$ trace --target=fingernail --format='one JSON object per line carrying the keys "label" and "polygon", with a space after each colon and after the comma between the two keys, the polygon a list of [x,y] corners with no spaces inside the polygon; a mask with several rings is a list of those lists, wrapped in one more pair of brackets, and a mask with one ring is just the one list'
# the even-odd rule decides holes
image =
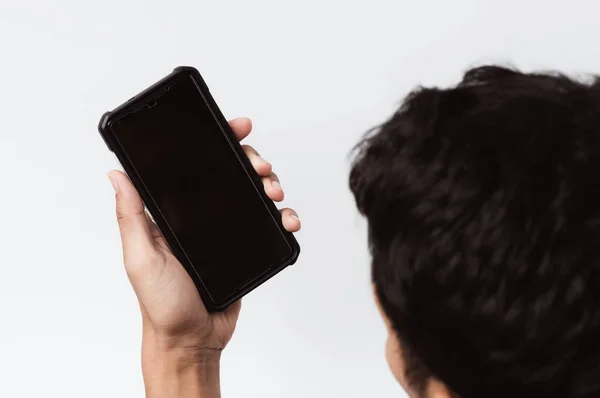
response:
{"label": "fingernail", "polygon": [[272,180],[271,184],[274,188],[278,190],[282,190],[282,188],[280,182],[276,180]]}
{"label": "fingernail", "polygon": [[117,180],[113,178],[109,175],[108,176],[108,177],[115,192],[116,193],[120,192],[119,191],[119,185]]}
{"label": "fingernail", "polygon": [[291,214],[290,216],[291,218],[296,220],[299,221],[300,221],[300,220],[297,214]]}

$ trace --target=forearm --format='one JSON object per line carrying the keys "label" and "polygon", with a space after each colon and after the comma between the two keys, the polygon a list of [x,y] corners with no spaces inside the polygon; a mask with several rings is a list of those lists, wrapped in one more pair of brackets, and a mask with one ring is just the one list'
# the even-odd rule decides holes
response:
{"label": "forearm", "polygon": [[219,356],[207,358],[189,355],[187,353],[174,350],[166,350],[162,348],[152,339],[144,339],[142,361],[144,380],[146,391],[146,398],[220,398],[220,372]]}

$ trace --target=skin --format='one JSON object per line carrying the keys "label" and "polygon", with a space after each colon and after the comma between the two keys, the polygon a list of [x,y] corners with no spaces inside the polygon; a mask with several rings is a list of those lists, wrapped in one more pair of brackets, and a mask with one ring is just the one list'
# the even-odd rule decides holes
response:
{"label": "skin", "polygon": [[393,375],[399,383],[411,398],[451,398],[451,394],[443,383],[433,379],[429,382],[425,396],[421,396],[411,388],[405,377],[405,369],[402,352],[402,346],[397,334],[393,329],[389,320],[383,311],[379,303],[375,294],[374,295],[377,307],[386,327],[388,334],[385,348],[386,358]]}
{"label": "skin", "polygon": [[[122,241],[125,269],[139,302],[143,325],[142,348],[142,368],[147,398],[161,397],[196,398],[220,398],[219,366],[221,353],[233,335],[241,308],[241,302],[237,302],[224,312],[213,314],[207,312],[191,279],[183,267],[170,251],[159,229],[146,212],[142,200],[127,176],[119,171],[110,171],[109,178],[116,194],[116,212]],[[254,148],[243,144],[244,150],[258,174],[262,177],[265,190],[270,199],[276,202],[283,201],[284,193],[270,163],[262,158]],[[401,346],[384,314],[382,313],[389,335],[386,350],[388,362],[396,379],[411,393],[403,378],[404,368],[401,359]],[[290,232],[298,232],[302,226],[295,210],[287,208],[281,210],[283,226]],[[230,126],[240,142],[249,135],[252,129],[251,121],[245,117],[230,121]],[[450,398],[442,384],[431,382],[432,387],[425,398]]]}

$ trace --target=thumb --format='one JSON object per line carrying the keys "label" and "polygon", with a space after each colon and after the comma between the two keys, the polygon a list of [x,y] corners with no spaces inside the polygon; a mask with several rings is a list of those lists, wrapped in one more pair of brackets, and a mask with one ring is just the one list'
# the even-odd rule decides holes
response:
{"label": "thumb", "polygon": [[134,257],[153,249],[153,241],[145,213],[145,208],[142,200],[139,194],[127,176],[123,173],[119,171],[111,171],[108,175],[116,195],[116,213],[119,225],[125,260],[126,264],[128,261],[128,257]]}

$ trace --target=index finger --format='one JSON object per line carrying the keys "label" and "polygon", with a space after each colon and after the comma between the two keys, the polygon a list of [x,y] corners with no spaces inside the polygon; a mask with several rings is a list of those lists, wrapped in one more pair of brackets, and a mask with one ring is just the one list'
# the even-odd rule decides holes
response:
{"label": "index finger", "polygon": [[246,118],[238,118],[230,121],[229,120],[229,124],[237,139],[241,141],[249,135],[252,129],[252,123],[250,119]]}

